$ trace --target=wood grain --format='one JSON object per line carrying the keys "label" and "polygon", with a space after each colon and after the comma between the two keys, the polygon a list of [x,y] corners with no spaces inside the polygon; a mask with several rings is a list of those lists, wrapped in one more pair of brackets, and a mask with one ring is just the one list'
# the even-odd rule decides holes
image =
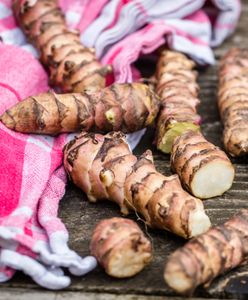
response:
{"label": "wood grain", "polygon": [[[142,296],[133,294],[119,295],[110,294],[104,293],[99,294],[93,293],[87,293],[81,292],[83,293],[73,292],[50,292],[46,291],[42,293],[38,291],[28,291],[24,289],[15,289],[13,292],[13,289],[6,289],[5,291],[0,293],[0,300],[4,300],[8,299],[15,300],[25,300],[29,297],[30,299],[41,300],[64,300],[68,299],[73,300],[104,300],[108,299],[109,300],[170,300],[170,297],[158,296]],[[174,296],[173,300],[182,300],[185,298],[175,297]],[[205,298],[196,298],[193,300],[202,300]],[[211,300],[217,300],[216,298]]]}

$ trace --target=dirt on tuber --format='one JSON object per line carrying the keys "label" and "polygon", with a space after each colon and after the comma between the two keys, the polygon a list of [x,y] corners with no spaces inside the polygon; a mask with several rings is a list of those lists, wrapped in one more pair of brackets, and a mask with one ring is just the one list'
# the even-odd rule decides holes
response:
{"label": "dirt on tuber", "polygon": [[96,57],[94,49],[85,47],[80,42],[80,33],[76,30],[71,30],[67,28],[65,17],[56,0],[15,0],[13,6],[13,10],[17,20],[31,43],[33,43],[40,52],[40,58],[43,64],[48,67],[50,74],[50,80],[51,84],[58,86],[65,92],[82,92],[86,90],[89,92],[95,92],[105,87],[105,76],[112,71],[111,66],[102,66]]}
{"label": "dirt on tuber", "polygon": [[131,152],[123,133],[117,132],[113,132],[104,136],[99,134],[89,133],[82,133],[64,147],[64,166],[73,182],[87,194],[89,201],[93,202],[108,199],[120,205],[122,214],[128,214],[129,210],[133,210],[142,215],[147,225],[156,228],[165,229],[185,238],[190,238],[208,230],[211,224],[209,219],[205,212],[202,201],[190,195],[183,190],[177,175],[167,177],[156,171],[153,161],[152,153],[148,150],[138,158]]}
{"label": "dirt on tuber", "polygon": [[238,266],[247,258],[248,252],[248,210],[244,209],[222,225],[213,227],[207,232],[193,239],[170,255],[165,266],[164,277],[167,284],[176,292],[183,295],[192,295],[197,286],[204,284],[206,286],[210,284],[214,278]]}
{"label": "dirt on tuber", "polygon": [[93,232],[90,245],[91,254],[96,257],[96,258],[107,274],[113,277],[122,278],[132,277],[141,271],[152,259],[152,246],[150,242],[139,227],[134,221],[128,219],[115,217],[110,219],[105,219],[99,222]]}
{"label": "dirt on tuber", "polygon": [[131,84],[115,84],[105,88],[100,92],[92,94],[83,93],[61,94],[56,94],[53,92],[45,93],[27,98],[18,103],[13,107],[7,110],[1,117],[1,121],[9,128],[13,130],[25,133],[32,133],[49,134],[54,135],[65,132],[76,132],[80,130],[105,132],[121,130],[126,133],[130,133],[151,125],[156,117],[159,109],[159,99],[148,86],[140,83],[133,83]]}

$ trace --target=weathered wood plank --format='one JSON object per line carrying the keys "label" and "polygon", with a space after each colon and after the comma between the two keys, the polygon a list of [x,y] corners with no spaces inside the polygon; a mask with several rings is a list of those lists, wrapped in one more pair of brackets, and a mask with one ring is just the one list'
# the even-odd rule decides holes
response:
{"label": "weathered wood plank", "polygon": [[[176,296],[164,283],[162,274],[166,258],[173,250],[182,245],[185,241],[167,232],[156,230],[146,229],[143,223],[140,219],[138,222],[151,238],[154,246],[154,260],[145,270],[133,278],[122,280],[113,279],[106,275],[100,267],[85,277],[73,279],[72,285],[63,293],[51,293],[45,292],[40,294],[40,289],[30,279],[19,273],[10,282],[0,286],[0,300],[9,298],[10,292],[13,299],[26,299],[29,295],[35,299],[62,299],[66,298],[79,299],[147,299],[149,298],[141,295],[154,295],[150,299],[167,299],[166,296]],[[96,223],[104,218],[120,215],[118,207],[112,203],[105,202],[94,204],[89,203],[83,193],[71,184],[69,183],[66,194],[61,203],[60,214],[70,233],[70,246],[83,256],[88,254],[88,248],[91,233]],[[231,160],[235,163],[236,171],[235,181],[231,190],[221,197],[203,201],[213,224],[219,224],[223,222],[241,208],[248,208],[248,158]],[[222,128],[219,118],[216,102],[217,76],[216,74],[217,66],[199,70],[199,83],[201,88],[200,97],[202,101],[200,107],[200,113],[203,118],[202,130],[209,140],[222,148],[222,141],[221,134]],[[244,266],[214,281],[212,285],[206,290],[199,288],[194,296],[224,298],[236,298],[239,290],[245,299],[247,295],[245,290],[233,283],[232,276],[248,276],[248,266]],[[238,28],[234,35],[215,51],[217,61],[230,46],[239,46],[248,47],[247,23],[248,1],[244,1],[242,17],[239,23]],[[149,130],[135,152],[138,156],[147,148],[151,148],[154,152],[155,163],[158,170],[167,175],[171,174],[170,170],[169,157],[156,151],[152,145],[153,137],[153,130]],[[130,218],[137,220],[137,216],[131,213]],[[26,288],[34,289],[29,292]],[[172,298],[176,300],[181,298]],[[25,291],[25,295],[21,294]],[[201,298],[193,298],[196,300]]]}
{"label": "weathered wood plank", "polygon": [[[15,300],[25,300],[28,298],[38,300],[63,300],[67,299],[74,300],[170,300],[170,297],[158,296],[144,296],[132,294],[122,295],[117,295],[104,293],[98,294],[94,293],[74,292],[46,292],[40,293],[40,292],[23,289],[15,289],[13,292],[13,289],[6,289],[5,291],[0,293],[0,300],[4,300],[8,299]],[[179,297],[175,297],[174,300],[183,300],[184,298]],[[194,300],[203,300],[203,298],[194,298]],[[212,300],[218,300],[216,299],[209,299]]]}

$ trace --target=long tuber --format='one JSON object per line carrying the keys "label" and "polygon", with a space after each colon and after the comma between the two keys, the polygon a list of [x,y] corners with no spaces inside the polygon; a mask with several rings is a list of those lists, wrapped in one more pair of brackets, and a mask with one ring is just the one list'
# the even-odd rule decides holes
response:
{"label": "long tuber", "polygon": [[134,221],[122,218],[114,218],[102,220],[95,228],[92,236],[90,246],[91,254],[96,257],[99,262],[105,270],[108,275],[119,278],[125,278],[134,276],[144,268],[152,259],[152,247],[150,241],[146,238],[141,230]]}
{"label": "long tuber", "polygon": [[242,210],[235,216],[222,225],[213,227],[207,232],[191,240],[187,244],[170,255],[165,267],[164,278],[167,284],[175,291],[180,294],[191,295],[197,286],[204,283],[208,284],[217,276],[240,265],[247,257],[248,253],[248,210]]}
{"label": "long tuber", "polygon": [[75,132],[81,130],[87,131],[92,130],[105,132],[112,131],[121,130],[126,133],[134,132],[151,124],[154,120],[157,114],[159,107],[159,101],[157,97],[148,86],[140,83],[133,83],[131,84],[114,84],[104,89],[100,92],[92,94],[83,93],[61,94],[56,94],[53,92],[45,93],[27,98],[8,110],[1,116],[1,120],[8,128],[25,133],[35,133],[50,134],[54,135],[63,132]]}
{"label": "long tuber", "polygon": [[170,153],[173,142],[176,137],[188,130],[199,131],[200,116],[197,113],[196,108],[199,103],[199,99],[197,98],[199,87],[196,82],[197,73],[192,69],[195,67],[195,63],[183,54],[178,52],[165,50],[161,52],[158,63],[157,62],[156,77],[157,81],[156,90],[161,99],[161,107],[158,120],[156,135],[156,144],[158,149],[166,153]]}
{"label": "long tuber", "polygon": [[231,187],[234,177],[234,169],[227,155],[217,147],[207,141],[201,134],[199,125],[200,117],[197,113],[197,106],[199,102],[197,97],[199,88],[196,82],[196,77],[197,73],[193,70],[194,62],[181,53],[170,51],[163,51],[160,56],[157,67],[157,85],[156,89],[161,98],[162,104],[158,120],[157,135],[156,140],[158,149],[166,153],[171,152],[171,164],[172,170],[178,174],[183,186],[193,195],[202,199],[209,198],[221,195]]}
{"label": "long tuber", "polygon": [[111,71],[111,66],[102,66],[96,58],[94,49],[84,47],[80,42],[80,36],[78,31],[68,29],[66,23],[65,18],[56,0],[15,0],[13,8],[16,18],[30,41],[40,50],[41,54],[40,58],[43,64],[49,67],[51,83],[60,87],[65,92],[82,92],[86,89],[92,93],[105,87],[105,75]]}
{"label": "long tuber", "polygon": [[185,238],[189,238],[195,236],[208,230],[210,226],[210,222],[208,217],[205,213],[202,201],[193,197],[183,190],[177,175],[167,177],[156,171],[153,161],[152,153],[148,150],[138,159],[131,152],[123,134],[119,132],[113,132],[104,136],[99,134],[89,133],[83,133],[66,145],[64,151],[64,166],[73,182],[87,194],[89,201],[94,202],[98,200],[108,199],[119,204],[122,214],[128,214],[130,208],[131,209],[142,215],[148,225],[154,228],[158,228],[168,230]]}
{"label": "long tuber", "polygon": [[224,131],[223,135],[225,148],[230,155],[237,156],[247,155],[248,151],[248,125],[247,121],[248,119],[248,49],[243,49],[233,48],[227,52],[227,54],[220,60],[219,75],[218,104],[222,121],[224,125]]}

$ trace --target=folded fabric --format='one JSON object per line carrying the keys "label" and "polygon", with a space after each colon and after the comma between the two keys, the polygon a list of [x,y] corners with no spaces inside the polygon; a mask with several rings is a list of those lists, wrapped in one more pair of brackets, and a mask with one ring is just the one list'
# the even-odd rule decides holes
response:
{"label": "folded fabric", "polygon": [[[208,46],[208,39],[210,28],[207,23],[202,22],[206,20],[205,15],[201,12],[197,12],[188,19],[182,20],[154,21],[140,30],[128,36],[111,48],[103,58],[102,61],[105,64],[112,64],[114,70],[116,82],[132,82],[133,80],[132,63],[136,61],[140,55],[148,54],[167,42],[168,47],[185,53],[191,56],[195,60],[201,63],[205,63],[214,64],[214,57],[212,51]],[[193,18],[199,20],[200,20],[198,26],[196,26],[196,21],[192,21]],[[206,60],[202,60],[203,55]],[[196,37],[200,35],[201,39]]]}
{"label": "folded fabric", "polygon": [[80,27],[82,31],[83,30],[89,26],[98,16],[105,5],[108,1],[109,0],[72,0],[74,1],[68,0],[60,0],[59,3],[66,15],[67,24],[73,28],[78,27]]}
{"label": "folded fabric", "polygon": [[205,14],[210,17],[209,24],[211,27],[209,39],[214,46],[219,44],[235,29],[240,13],[241,6],[239,0],[212,0],[212,6],[210,1],[202,0],[139,0],[111,0],[103,9],[100,16],[85,30],[78,25],[78,28],[83,32],[82,37],[82,41],[87,45],[96,47],[99,55],[101,56],[104,49],[116,43],[126,36],[134,32],[146,24],[150,23],[155,20],[163,20],[165,21],[173,19],[177,20],[186,18],[202,9]]}
{"label": "folded fabric", "polygon": [[[59,289],[70,285],[70,277],[64,276],[60,267],[67,267],[73,275],[82,275],[93,269],[96,265],[96,260],[92,257],[81,258],[73,251],[68,248],[68,233],[64,225],[57,216],[59,200],[64,196],[66,176],[62,163],[63,154],[62,149],[66,141],[66,135],[62,135],[57,138],[45,136],[29,135],[13,132],[0,123],[0,138],[1,144],[0,158],[1,162],[0,183],[0,281],[5,281],[12,277],[15,270],[21,270],[28,274],[40,285],[52,289]],[[0,44],[0,114],[20,100],[28,96],[34,95],[48,90],[47,75],[37,60],[29,53],[14,46],[8,46]]]}
{"label": "folded fabric", "polygon": [[115,79],[120,82],[132,81],[131,65],[140,55],[153,52],[156,48],[165,43],[170,48],[186,53],[200,64],[214,64],[214,56],[210,46],[217,46],[229,35],[234,31],[240,14],[240,0],[231,1],[227,0],[212,0],[211,2],[203,0],[142,0],[138,1],[132,0],[127,1],[119,0],[111,0],[104,8],[98,18],[81,33],[81,40],[86,46],[95,47],[97,55],[106,64],[112,64],[115,74]]}

